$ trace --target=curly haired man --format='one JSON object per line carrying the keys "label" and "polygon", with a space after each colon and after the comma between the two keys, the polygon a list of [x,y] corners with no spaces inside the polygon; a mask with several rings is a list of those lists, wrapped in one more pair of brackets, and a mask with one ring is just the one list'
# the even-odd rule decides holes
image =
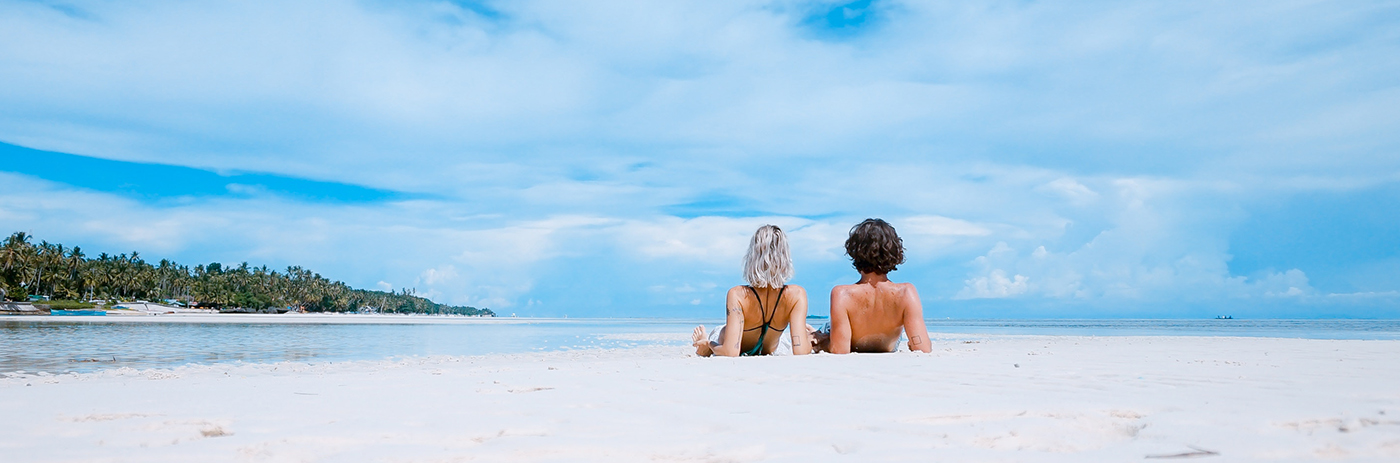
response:
{"label": "curly haired man", "polygon": [[833,287],[831,294],[831,320],[829,333],[817,333],[818,349],[840,354],[855,352],[895,352],[902,332],[908,336],[908,346],[911,351],[931,352],[932,347],[923,318],[922,307],[917,291],[911,283],[894,283],[886,276],[904,262],[904,247],[893,226],[880,219],[868,219],[851,228],[845,247],[861,277],[858,283]]}

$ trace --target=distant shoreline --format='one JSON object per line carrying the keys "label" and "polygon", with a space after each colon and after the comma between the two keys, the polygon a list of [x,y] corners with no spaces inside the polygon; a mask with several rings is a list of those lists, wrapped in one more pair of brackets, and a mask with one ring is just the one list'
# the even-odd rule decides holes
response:
{"label": "distant shoreline", "polygon": [[204,311],[255,313],[313,312],[457,314],[495,316],[489,308],[441,304],[417,295],[415,288],[384,291],[353,288],[341,281],[333,281],[305,268],[291,265],[284,270],[253,266],[245,262],[238,265],[225,265],[219,262],[189,266],[163,259],[156,263],[146,262],[136,250],[128,254],[88,256],[79,247],[41,241],[34,243],[34,237],[25,232],[15,232],[0,242],[0,254],[9,259],[0,273],[0,302],[7,300],[45,305],[50,301],[60,309],[92,309],[102,305],[117,306],[121,304],[170,305],[163,312]]}

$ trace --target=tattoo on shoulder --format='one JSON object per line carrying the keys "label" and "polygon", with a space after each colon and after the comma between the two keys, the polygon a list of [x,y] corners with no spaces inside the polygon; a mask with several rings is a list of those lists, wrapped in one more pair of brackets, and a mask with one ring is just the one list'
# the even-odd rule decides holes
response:
{"label": "tattoo on shoulder", "polygon": [[741,308],[737,307],[731,307],[727,308],[727,313],[730,314],[742,314],[742,312]]}

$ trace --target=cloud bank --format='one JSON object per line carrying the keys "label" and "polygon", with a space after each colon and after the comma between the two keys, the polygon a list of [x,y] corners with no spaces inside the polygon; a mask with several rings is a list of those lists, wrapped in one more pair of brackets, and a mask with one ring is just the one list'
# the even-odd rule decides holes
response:
{"label": "cloud bank", "polygon": [[[855,278],[840,249],[848,227],[869,216],[889,219],[905,237],[910,259],[893,277],[917,283],[935,316],[1398,316],[1400,219],[1367,211],[1400,201],[1400,26],[1400,10],[1387,2],[1095,2],[1075,4],[860,1],[676,2],[171,2],[126,2],[0,1],[0,142],[113,162],[108,182],[54,173],[83,162],[49,157],[43,168],[0,167],[1,226],[88,248],[205,261],[305,266],[360,287],[411,287],[443,303],[481,305],[524,315],[712,316],[734,283],[747,235],[764,222],[791,232],[799,283],[816,294]],[[121,188],[122,177],[150,178],[173,165],[198,178],[241,178],[224,193]],[[342,187],[359,200],[300,193]]]}

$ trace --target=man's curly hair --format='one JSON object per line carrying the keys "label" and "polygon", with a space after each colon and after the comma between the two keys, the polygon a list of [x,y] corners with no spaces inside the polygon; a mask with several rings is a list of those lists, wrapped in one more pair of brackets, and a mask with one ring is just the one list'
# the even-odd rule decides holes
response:
{"label": "man's curly hair", "polygon": [[854,267],[862,273],[886,274],[897,269],[897,265],[904,263],[904,251],[902,240],[891,225],[881,219],[871,218],[853,226],[845,243],[846,253],[852,258]]}

